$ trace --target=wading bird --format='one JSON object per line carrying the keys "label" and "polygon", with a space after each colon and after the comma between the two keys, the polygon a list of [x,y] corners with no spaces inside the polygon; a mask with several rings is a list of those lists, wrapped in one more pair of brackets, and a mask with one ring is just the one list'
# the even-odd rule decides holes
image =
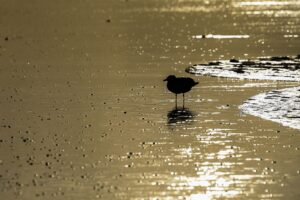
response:
{"label": "wading bird", "polygon": [[174,75],[170,75],[163,81],[167,81],[167,86],[168,90],[175,94],[175,105],[177,109],[177,94],[183,94],[183,109],[184,107],[184,94],[192,89],[192,87],[198,84],[198,82],[195,82],[192,78],[182,77],[178,77],[178,78]]}

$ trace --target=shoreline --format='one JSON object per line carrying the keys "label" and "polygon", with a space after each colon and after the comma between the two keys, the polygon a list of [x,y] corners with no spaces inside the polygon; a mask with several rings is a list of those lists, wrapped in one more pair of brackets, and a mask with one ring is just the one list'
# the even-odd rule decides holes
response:
{"label": "shoreline", "polygon": [[[285,56],[279,57],[269,57],[259,58],[256,60],[237,60],[235,59],[212,62],[205,64],[194,65],[186,69],[186,72],[197,75],[200,75],[216,77],[231,78],[255,80],[287,81],[290,82],[300,82],[300,61],[299,56],[289,57]],[[276,90],[272,90],[268,92],[258,94],[244,101],[244,103],[238,107],[245,113],[278,123],[288,127],[300,130],[300,92],[300,87],[295,87]]]}

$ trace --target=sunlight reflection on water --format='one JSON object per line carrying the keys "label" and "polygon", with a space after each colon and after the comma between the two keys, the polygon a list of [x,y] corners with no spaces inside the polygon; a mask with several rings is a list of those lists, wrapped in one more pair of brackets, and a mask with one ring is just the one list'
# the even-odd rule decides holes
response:
{"label": "sunlight reflection on water", "polygon": [[[177,130],[176,134],[182,134],[179,140],[173,142],[178,146],[169,148],[171,152],[163,157],[166,164],[170,169],[170,174],[163,174],[159,180],[153,180],[151,184],[163,183],[167,191],[156,193],[152,199],[166,199],[186,199],[240,199],[244,197],[252,199],[259,198],[277,198],[282,196],[281,191],[273,191],[269,195],[266,186],[276,185],[278,189],[282,180],[274,175],[277,171],[267,164],[272,164],[272,159],[262,157],[256,154],[254,146],[264,145],[270,138],[264,136],[257,136],[251,133],[256,131],[254,126],[253,132],[241,133],[236,129],[228,127],[237,125],[236,121],[221,119],[211,119],[210,116],[221,116],[221,111],[198,112],[193,124],[190,129],[184,129],[184,126],[190,125],[188,118],[181,118],[170,111],[168,117],[169,126]],[[270,39],[277,37],[281,39],[298,39],[298,34],[299,21],[296,17],[300,15],[299,7],[300,1],[255,1],[235,0],[223,2],[219,1],[187,0],[168,1],[162,6],[144,8],[148,12],[157,12],[163,16],[171,15],[184,17],[174,19],[174,23],[178,19],[182,20],[183,24],[189,24],[188,28],[187,35],[191,41],[203,46],[207,43],[208,47],[213,42],[235,42],[243,42],[252,45],[266,46]],[[271,83],[250,83],[240,86],[216,85],[221,92],[225,90],[234,92],[240,90],[244,92],[247,88],[260,87],[270,87]],[[207,23],[215,24],[216,16],[222,19],[215,29],[200,29],[197,20],[215,19]],[[188,16],[197,13],[195,25],[189,23]],[[211,127],[206,124],[218,124],[229,124],[221,128]],[[217,47],[210,46],[208,51],[217,54]],[[223,19],[233,22],[222,27]],[[180,50],[183,46],[176,44],[173,49]],[[178,144],[182,140],[188,140],[187,144]],[[205,89],[209,90],[213,89],[218,90],[210,85]],[[225,110],[231,110],[226,107],[219,106]],[[177,33],[181,31],[176,28],[173,30]],[[184,44],[185,50],[190,48]],[[210,118],[202,117],[209,114]],[[288,17],[288,24],[284,19]],[[194,25],[195,29],[189,32]],[[196,132],[202,130],[201,134]],[[160,162],[155,166],[159,167]],[[214,40],[204,40],[208,38]],[[192,127],[196,123],[194,130]],[[200,99],[199,103],[204,102]]]}
{"label": "sunlight reflection on water", "polygon": [[[264,198],[281,197],[280,191],[274,191],[270,194],[262,194],[266,191],[258,191],[270,185],[280,185],[281,179],[272,174],[277,172],[267,165],[273,160],[256,154],[254,147],[263,145],[270,137],[255,135],[256,127],[246,133],[238,130],[236,121],[225,118],[217,118],[224,112],[232,110],[230,106],[218,105],[219,110],[203,108],[195,114],[184,111],[172,110],[167,112],[167,128],[165,138],[169,142],[142,145],[147,150],[143,157],[147,160],[137,164],[129,170],[137,170],[138,172],[128,175],[129,179],[134,181],[140,178],[141,185],[132,185],[133,191],[142,199],[151,195],[150,199],[240,199],[245,196],[254,199],[259,196]],[[190,49],[189,44],[179,42],[185,37],[190,39],[192,43],[201,46],[201,52],[205,49],[205,44],[211,54],[218,54],[218,46],[213,46],[212,41],[221,44],[233,41],[242,46],[257,44],[265,47],[269,38],[294,39],[298,38],[298,32],[293,32],[297,29],[299,21],[296,17],[300,12],[297,8],[300,5],[298,1],[248,1],[238,0],[226,1],[227,5],[219,1],[187,0],[180,0],[176,1],[166,0],[162,3],[136,9],[131,11],[142,11],[157,20],[152,14],[160,16],[162,20],[171,19],[157,31],[171,33],[160,40],[163,49],[168,50],[168,54],[158,55],[160,59],[168,60],[172,59],[171,50],[181,53]],[[244,91],[248,88],[258,87],[260,88],[275,87],[276,83],[254,83],[245,84],[241,86],[231,85],[203,85],[201,89],[224,92],[226,90],[230,92]],[[216,103],[221,100],[214,97],[207,97],[204,102],[201,95],[201,99],[195,100],[196,103]],[[152,32],[145,27],[145,32],[153,38]],[[150,170],[144,173],[141,180],[139,171]],[[208,26],[208,31],[201,29],[203,24]],[[138,190],[134,191],[135,187],[142,187],[141,194]],[[288,24],[283,20],[286,16],[290,18]],[[213,40],[193,40],[205,38]],[[217,26],[210,28],[209,23]],[[177,23],[182,23],[180,29]],[[158,173],[153,175],[152,170]],[[221,129],[218,125],[224,125]],[[232,116],[231,112],[227,117]],[[206,23],[206,19],[211,20]]]}
{"label": "sunlight reflection on water", "polygon": [[[243,194],[246,186],[249,184],[253,183],[253,179],[262,178],[264,177],[262,175],[252,174],[239,174],[235,173],[236,168],[244,164],[235,160],[229,161],[233,157],[237,158],[243,156],[238,152],[237,152],[235,147],[231,146],[226,146],[222,147],[218,146],[220,148],[211,148],[215,150],[200,155],[202,162],[194,162],[194,170],[197,176],[193,176],[179,175],[169,180],[168,186],[168,190],[189,190],[194,191],[190,194],[181,199],[204,199],[227,198],[236,198]],[[205,140],[211,141],[205,144],[208,145],[219,145],[220,143],[216,141],[216,136],[225,135],[227,134],[222,131],[231,131],[227,129],[221,129],[215,130],[211,129],[207,135],[197,139],[202,142]],[[191,157],[197,155],[200,149],[190,146],[189,147],[176,149],[176,151],[180,151],[182,158],[187,157]],[[215,137],[209,137],[209,135],[215,135]]]}
{"label": "sunlight reflection on water", "polygon": [[209,38],[214,39],[246,39],[250,37],[249,35],[220,35],[209,34],[205,35],[198,35],[192,36],[192,38],[199,39],[204,39],[206,38],[211,39]]}
{"label": "sunlight reflection on water", "polygon": [[278,6],[293,5],[293,6],[299,4],[300,6],[300,2],[298,1],[246,1],[244,2],[240,2],[239,1],[238,6]]}
{"label": "sunlight reflection on water", "polygon": [[243,1],[237,1],[232,5],[238,9],[241,9],[242,13],[249,15],[265,15],[275,17],[283,17],[287,16],[292,17],[296,17],[300,15],[300,10],[299,12],[300,5],[300,1]]}

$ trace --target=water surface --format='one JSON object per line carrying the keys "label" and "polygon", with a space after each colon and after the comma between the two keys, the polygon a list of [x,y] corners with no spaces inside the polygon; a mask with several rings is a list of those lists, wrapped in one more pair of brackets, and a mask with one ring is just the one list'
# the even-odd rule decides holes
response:
{"label": "water surface", "polygon": [[[176,118],[170,124],[170,113],[174,112],[174,96],[167,92],[163,79],[170,74],[189,76],[184,71],[187,66],[212,60],[238,58],[243,59],[277,55],[297,55],[299,51],[299,1],[245,1],[159,0],[142,1],[136,0],[96,1],[86,0],[41,2],[37,0],[23,1],[1,1],[0,66],[1,99],[0,172],[0,192],[3,199],[205,199],[299,199],[299,148],[300,138],[299,131],[241,113],[238,107],[244,100],[261,92],[292,86],[289,82],[245,81],[192,76],[201,83],[186,96],[186,117]],[[249,38],[197,39],[195,35],[249,35]]]}

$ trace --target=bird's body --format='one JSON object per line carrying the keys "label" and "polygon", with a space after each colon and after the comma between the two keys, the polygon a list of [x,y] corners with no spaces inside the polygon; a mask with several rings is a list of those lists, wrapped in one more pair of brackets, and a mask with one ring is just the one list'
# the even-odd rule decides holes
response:
{"label": "bird's body", "polygon": [[194,86],[198,84],[198,82],[196,82],[192,79],[190,78],[181,77],[173,79],[172,79],[168,81],[167,86],[168,90],[172,92],[172,93],[179,94],[189,92],[192,88]]}
{"label": "bird's body", "polygon": [[184,93],[189,92],[192,88],[193,87],[199,83],[197,82],[195,82],[192,78],[182,77],[177,77],[173,75],[170,75],[163,81],[167,81],[167,87],[170,92],[175,93],[176,97],[176,108],[177,106],[177,94],[183,94],[183,108],[184,106]]}

